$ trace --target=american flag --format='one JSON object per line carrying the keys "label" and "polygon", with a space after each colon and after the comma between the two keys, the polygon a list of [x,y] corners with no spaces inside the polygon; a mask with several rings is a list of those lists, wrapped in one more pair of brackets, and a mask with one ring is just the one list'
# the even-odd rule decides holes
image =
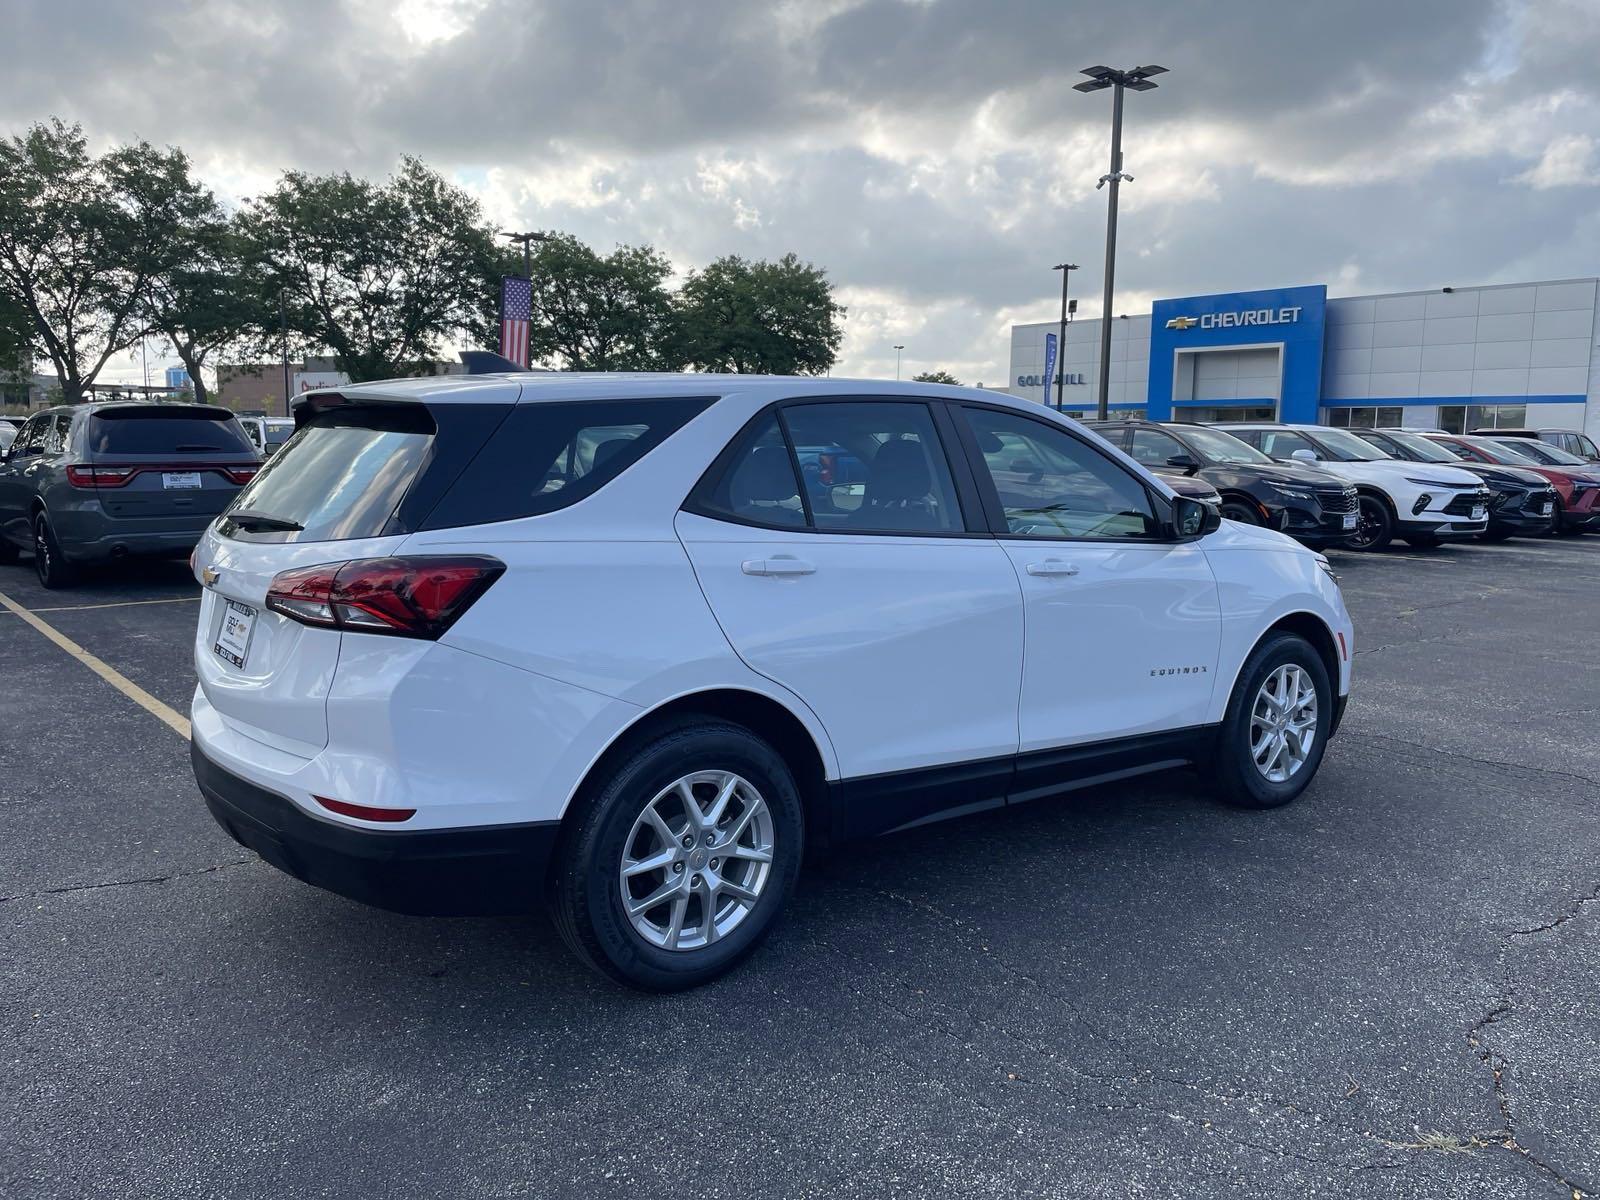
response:
{"label": "american flag", "polygon": [[503,277],[501,300],[501,333],[500,352],[503,357],[527,368],[530,363],[531,280],[519,277]]}

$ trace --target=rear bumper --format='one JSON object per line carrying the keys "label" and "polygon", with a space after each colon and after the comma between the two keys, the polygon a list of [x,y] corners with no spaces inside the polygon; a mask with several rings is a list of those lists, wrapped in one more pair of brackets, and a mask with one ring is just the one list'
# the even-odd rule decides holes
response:
{"label": "rear bumper", "polygon": [[560,825],[556,822],[471,827],[462,829],[372,830],[320,820],[286,799],[222,768],[191,743],[191,757],[198,786],[214,818],[238,842],[270,864],[304,882],[380,908],[417,915],[482,915],[530,912],[542,904],[545,877]]}
{"label": "rear bumper", "polygon": [[209,519],[192,530],[176,532],[166,531],[155,533],[113,533],[87,538],[76,538],[57,533],[63,555],[70,560],[77,563],[100,561],[126,556],[183,556],[194,548],[209,523]]}

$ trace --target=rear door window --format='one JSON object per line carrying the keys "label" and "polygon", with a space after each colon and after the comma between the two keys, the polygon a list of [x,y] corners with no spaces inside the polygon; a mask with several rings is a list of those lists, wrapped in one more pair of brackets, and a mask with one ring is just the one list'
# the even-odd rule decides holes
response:
{"label": "rear door window", "polygon": [[212,456],[253,455],[256,448],[231,414],[181,406],[153,405],[96,412],[88,421],[87,442],[90,453],[101,459],[128,456]]}

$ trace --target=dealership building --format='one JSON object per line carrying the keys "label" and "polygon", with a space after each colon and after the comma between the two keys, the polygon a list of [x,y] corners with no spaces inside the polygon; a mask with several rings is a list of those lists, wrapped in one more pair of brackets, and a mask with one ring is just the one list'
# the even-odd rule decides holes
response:
{"label": "dealership building", "polygon": [[[1572,428],[1600,438],[1600,352],[1596,324],[1597,278],[1590,278],[1329,298],[1325,284],[1157,300],[1148,313],[1113,319],[1108,399],[1114,414],[1184,421],[1265,419],[1362,427],[1403,425],[1459,431],[1486,426]],[[1101,322],[1087,319],[1068,324],[1063,354],[1055,355],[1056,322],[1012,327],[1008,392],[1054,405],[1055,386],[1046,394],[1046,374],[1062,377],[1063,410],[1071,415],[1095,415]]]}

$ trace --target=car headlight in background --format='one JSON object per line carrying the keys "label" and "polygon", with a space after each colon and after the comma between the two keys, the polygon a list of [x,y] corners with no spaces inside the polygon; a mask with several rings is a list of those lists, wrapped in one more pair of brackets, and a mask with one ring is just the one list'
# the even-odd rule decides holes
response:
{"label": "car headlight in background", "polygon": [[1406,477],[1406,481],[1419,486],[1450,489],[1469,490],[1477,485],[1465,484],[1456,482],[1435,480],[1424,478]]}
{"label": "car headlight in background", "polygon": [[1314,501],[1316,497],[1314,492],[1306,489],[1285,486],[1275,483],[1270,485],[1277,494],[1284,497],[1307,502]]}

